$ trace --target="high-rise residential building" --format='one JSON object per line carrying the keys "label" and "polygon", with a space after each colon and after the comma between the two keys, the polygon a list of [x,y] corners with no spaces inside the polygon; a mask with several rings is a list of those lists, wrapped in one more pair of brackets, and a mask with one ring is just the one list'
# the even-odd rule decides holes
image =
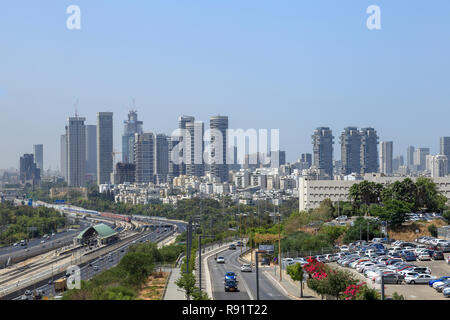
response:
{"label": "high-rise residential building", "polygon": [[431,163],[431,176],[432,178],[443,177],[447,175],[448,173],[448,157],[445,155],[434,155],[436,156],[432,156]]}
{"label": "high-rise residential building", "polygon": [[203,139],[204,135],[204,122],[200,121],[196,121],[192,122],[186,122],[186,132],[189,133],[185,136],[186,166],[186,174],[191,176],[195,176],[199,177],[204,176],[205,172],[205,168],[203,156],[204,148],[204,143]]}
{"label": "high-rise residential building", "polygon": [[120,162],[115,165],[115,169],[113,175],[112,183],[115,184],[133,183],[135,182],[135,178],[136,168],[135,164],[127,163],[122,163]]}
{"label": "high-rise residential building", "polygon": [[346,127],[340,136],[341,150],[342,174],[347,175],[354,173],[361,173],[361,159],[360,155],[361,149],[361,138],[360,133],[357,127]]}
{"label": "high-rise residential building", "polygon": [[33,152],[37,168],[39,167],[41,175],[44,171],[43,158],[43,144],[35,144],[37,145],[33,145]]}
{"label": "high-rise residential building", "polygon": [[[185,150],[186,152],[186,142],[183,142],[187,139],[185,134],[181,134],[180,138],[179,143],[185,143],[183,148],[180,151],[180,157],[183,159],[181,164],[180,165],[180,173],[181,175],[185,175],[187,174],[186,167],[186,162],[187,164]],[[186,127],[187,123],[193,123],[196,119],[192,116],[180,116],[178,119],[178,128],[181,130],[186,130]]]}
{"label": "high-rise residential building", "polygon": [[134,158],[136,167],[135,170],[135,183],[148,183],[154,181],[154,159],[155,137],[153,133],[136,133],[134,141]]}
{"label": "high-rise residential building", "polygon": [[37,166],[34,160],[34,155],[32,154],[24,154],[20,159],[20,179],[22,183],[25,183],[31,181],[32,185],[39,182],[40,178],[40,170]]}
{"label": "high-rise residential building", "polygon": [[64,134],[60,136],[60,170],[63,177],[65,181],[68,181],[68,155],[67,140],[67,136],[68,135]]}
{"label": "high-rise residential building", "polygon": [[414,166],[416,166],[418,171],[425,171],[426,169],[426,156],[430,154],[430,149],[428,148],[417,148],[414,153]]}
{"label": "high-rise residential building", "polygon": [[323,169],[324,173],[328,175],[331,180],[333,177],[333,150],[334,138],[332,134],[332,130],[328,127],[318,127],[314,132],[312,136],[313,152],[313,165],[318,169]]}
{"label": "high-rise residential building", "polygon": [[167,135],[163,134],[156,134],[155,138],[154,159],[154,173],[156,177],[156,183],[162,183],[167,182],[167,176],[169,172],[169,148],[168,139]]}
{"label": "high-rise residential building", "polygon": [[84,187],[86,182],[85,178],[86,174],[86,137],[85,118],[76,116],[74,117],[69,117],[68,122],[68,126],[66,126],[67,144],[67,171],[68,175],[67,180],[69,186],[74,187]]}
{"label": "high-rise residential building", "polygon": [[393,172],[393,142],[391,141],[382,141],[380,144],[380,173],[386,174],[392,174]]}
{"label": "high-rise residential building", "polygon": [[305,169],[307,169],[311,167],[312,163],[312,154],[308,153],[302,153],[301,155],[300,162],[304,164]]}
{"label": "high-rise residential building", "polygon": [[401,154],[401,156],[396,156],[398,157],[393,158],[392,166],[393,172],[397,172],[401,166],[404,166],[404,158]]}
{"label": "high-rise residential building", "polygon": [[227,116],[211,116],[210,119],[210,129],[213,133],[211,135],[211,148],[210,152],[211,160],[211,175],[215,178],[217,182],[227,182],[229,178],[229,170],[227,162],[227,151],[228,147],[227,140],[228,118]]}
{"label": "high-rise residential building", "polygon": [[97,179],[97,125],[86,125],[86,173],[94,178],[95,182]]}
{"label": "high-rise residential building", "polygon": [[113,112],[98,112],[97,115],[97,184],[107,184],[111,182],[111,174],[113,171]]}
{"label": "high-rise residential building", "polygon": [[361,158],[361,174],[368,173],[374,173],[378,172],[379,168],[378,157],[378,138],[377,133],[374,128],[363,128],[360,130],[361,140],[361,150],[360,154]]}
{"label": "high-rise residential building", "polygon": [[122,162],[127,163],[134,163],[134,143],[135,133],[143,133],[142,125],[143,127],[143,122],[138,120],[137,110],[131,110],[128,114],[128,120],[124,120],[124,132],[122,136]]}
{"label": "high-rise residential building", "polygon": [[172,183],[173,178],[178,177],[180,174],[180,165],[176,160],[176,158],[177,160],[179,155],[173,155],[171,154],[177,151],[174,149],[180,141],[180,137],[178,136],[169,136],[168,139],[169,160],[168,171],[168,175],[167,180]]}
{"label": "high-rise residential building", "polygon": [[[450,158],[450,137],[440,137],[440,154],[442,155],[446,155],[449,160]],[[447,171],[450,172],[450,163]]]}
{"label": "high-rise residential building", "polygon": [[415,169],[414,168],[414,159],[415,147],[413,146],[409,146],[407,147],[406,162],[406,166],[411,170]]}

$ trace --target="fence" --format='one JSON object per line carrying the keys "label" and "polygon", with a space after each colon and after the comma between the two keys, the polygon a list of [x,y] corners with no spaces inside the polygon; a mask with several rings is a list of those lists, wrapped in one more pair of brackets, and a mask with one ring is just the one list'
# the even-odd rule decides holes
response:
{"label": "fence", "polygon": [[450,240],[450,226],[446,226],[438,228],[438,238],[448,240]]}

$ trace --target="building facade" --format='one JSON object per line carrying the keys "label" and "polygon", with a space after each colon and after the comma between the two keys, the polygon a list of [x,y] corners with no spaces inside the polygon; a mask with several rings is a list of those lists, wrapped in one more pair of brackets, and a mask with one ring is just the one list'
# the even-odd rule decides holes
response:
{"label": "building facade", "polygon": [[211,164],[211,173],[214,178],[218,182],[224,182],[228,181],[228,175],[229,173],[227,161],[227,146],[228,148],[227,140],[228,118],[227,116],[211,116],[210,119],[210,128],[212,132],[216,131],[218,135],[211,134],[210,148]]}
{"label": "building facade", "polygon": [[376,132],[374,128],[363,128],[360,130],[361,140],[361,149],[360,153],[361,159],[361,174],[370,173],[374,173],[378,172],[379,168],[378,157],[378,137]]}
{"label": "building facade", "polygon": [[332,180],[333,174],[333,150],[334,138],[332,134],[332,130],[328,127],[318,127],[314,132],[312,136],[313,152],[313,165],[318,169],[323,169],[326,175]]}
{"label": "building facade", "polygon": [[113,112],[98,112],[97,115],[97,184],[107,184],[111,182],[111,174],[113,171]]}
{"label": "building facade", "polygon": [[85,118],[76,116],[68,118],[68,126],[66,127],[67,145],[67,182],[70,187],[85,187],[86,165],[86,137]]}
{"label": "building facade", "polygon": [[393,142],[391,141],[382,141],[380,144],[380,173],[387,174],[387,175],[393,173]]}

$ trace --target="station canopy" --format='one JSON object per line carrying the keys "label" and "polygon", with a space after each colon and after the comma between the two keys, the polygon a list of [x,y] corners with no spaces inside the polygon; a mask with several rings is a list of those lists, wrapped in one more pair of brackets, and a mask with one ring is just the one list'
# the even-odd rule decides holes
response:
{"label": "station canopy", "polygon": [[117,232],[107,225],[105,224],[97,224],[99,225],[92,226],[82,231],[76,238],[76,239],[81,241],[95,237],[96,237],[102,240],[105,239],[112,237],[117,235]]}

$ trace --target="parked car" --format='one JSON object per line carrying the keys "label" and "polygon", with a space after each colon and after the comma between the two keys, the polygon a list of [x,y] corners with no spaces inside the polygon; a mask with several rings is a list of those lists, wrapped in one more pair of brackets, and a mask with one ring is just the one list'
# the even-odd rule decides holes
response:
{"label": "parked car", "polygon": [[429,286],[433,286],[433,284],[440,281],[444,281],[448,279],[450,279],[450,276],[445,276],[438,278],[439,279],[431,280],[429,282]]}
{"label": "parked car", "polygon": [[432,259],[435,260],[445,260],[444,255],[445,254],[441,251],[435,251],[432,256]]}
{"label": "parked car", "polygon": [[429,282],[431,280],[435,279],[435,277],[433,277],[429,274],[418,274],[414,276],[405,277],[404,282],[410,284],[425,284]]}
{"label": "parked car", "polygon": [[418,256],[417,259],[421,261],[430,261],[431,259],[431,258],[430,254],[425,252],[421,252]]}
{"label": "parked car", "polygon": [[[400,284],[404,281],[405,277],[404,275],[393,273],[389,273],[391,274],[387,274],[383,275],[383,280],[385,284]],[[375,283],[381,283],[381,276],[380,276],[375,279]]]}
{"label": "parked car", "polygon": [[262,258],[261,263],[261,265],[269,265],[270,267],[270,259],[268,258]]}
{"label": "parked car", "polygon": [[406,261],[416,261],[416,256],[413,252],[409,251],[408,251],[403,254],[402,255],[403,260]]}

